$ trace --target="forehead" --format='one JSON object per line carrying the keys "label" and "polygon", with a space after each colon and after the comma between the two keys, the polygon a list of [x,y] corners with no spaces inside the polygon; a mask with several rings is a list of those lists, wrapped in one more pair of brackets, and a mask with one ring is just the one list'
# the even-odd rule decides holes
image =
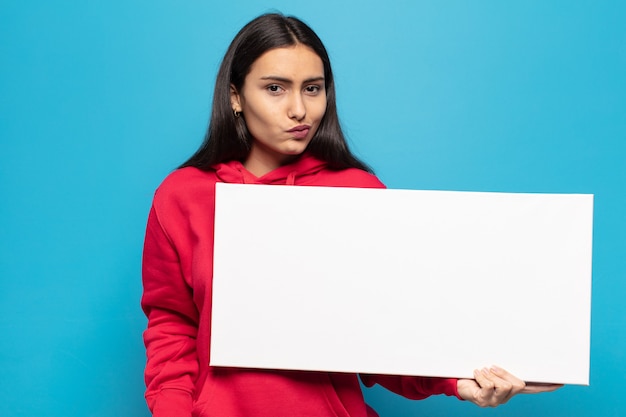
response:
{"label": "forehead", "polygon": [[304,78],[324,76],[324,68],[322,60],[312,49],[305,45],[297,44],[298,45],[277,48],[269,50],[260,56],[252,65],[250,69],[249,75],[254,76],[281,75],[293,78]]}

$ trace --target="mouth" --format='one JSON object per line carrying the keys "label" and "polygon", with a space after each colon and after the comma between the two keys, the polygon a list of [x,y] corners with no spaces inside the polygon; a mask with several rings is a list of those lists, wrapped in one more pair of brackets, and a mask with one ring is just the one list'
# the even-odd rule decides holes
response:
{"label": "mouth", "polygon": [[288,130],[287,132],[291,133],[294,138],[299,139],[304,139],[308,134],[311,128],[309,125],[299,125]]}

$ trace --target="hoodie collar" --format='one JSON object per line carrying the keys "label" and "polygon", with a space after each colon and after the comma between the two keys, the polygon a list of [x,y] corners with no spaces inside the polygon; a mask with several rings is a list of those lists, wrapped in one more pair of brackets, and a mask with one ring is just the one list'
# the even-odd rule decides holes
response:
{"label": "hoodie collar", "polygon": [[327,164],[311,155],[305,153],[293,163],[279,167],[260,177],[258,177],[246,170],[242,163],[238,161],[232,161],[218,164],[213,167],[219,180],[228,183],[259,184],[288,185],[295,185],[297,177],[299,184],[306,177],[313,175],[324,169]]}

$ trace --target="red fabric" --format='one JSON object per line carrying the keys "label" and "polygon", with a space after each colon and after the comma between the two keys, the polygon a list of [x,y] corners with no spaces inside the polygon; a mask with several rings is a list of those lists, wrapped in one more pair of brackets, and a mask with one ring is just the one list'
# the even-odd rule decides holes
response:
{"label": "red fabric", "polygon": [[[256,370],[209,367],[213,238],[215,182],[380,188],[385,187],[375,176],[356,169],[334,171],[326,168],[325,163],[305,154],[297,162],[277,169],[260,178],[255,177],[238,162],[220,164],[211,171],[188,168],[177,170],[167,177],[156,192],[148,220],[143,257],[143,286],[142,307],[148,319],[148,327],[143,335],[148,355],[145,373],[147,404],[155,417],[172,416],[284,417],[303,416],[364,417],[376,415],[364,402],[357,375],[334,373]],[[456,380],[429,378],[374,376],[363,376],[364,384],[371,385],[378,383],[408,398],[424,398],[433,394],[456,395]]]}

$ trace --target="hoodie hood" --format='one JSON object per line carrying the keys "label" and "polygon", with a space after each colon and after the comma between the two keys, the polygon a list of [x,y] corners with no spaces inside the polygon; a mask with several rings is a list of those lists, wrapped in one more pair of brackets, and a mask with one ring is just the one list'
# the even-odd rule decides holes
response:
{"label": "hoodie hood", "polygon": [[258,184],[279,185],[293,185],[305,183],[310,178],[314,176],[326,167],[327,163],[314,157],[314,156],[305,153],[293,163],[279,167],[260,177],[257,177],[246,169],[240,161],[232,161],[218,164],[213,167],[219,180],[226,183]]}

